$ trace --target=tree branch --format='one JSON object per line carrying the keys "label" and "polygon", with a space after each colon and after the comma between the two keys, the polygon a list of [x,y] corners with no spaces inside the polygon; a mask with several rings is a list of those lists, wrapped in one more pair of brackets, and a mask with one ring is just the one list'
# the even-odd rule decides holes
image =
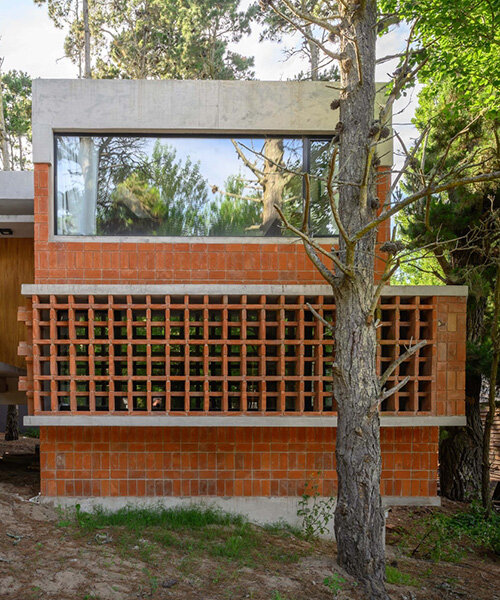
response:
{"label": "tree branch", "polygon": [[411,377],[407,376],[406,376],[403,380],[393,387],[388,390],[383,390],[380,397],[379,398],[379,403],[381,403],[386,399],[398,391],[407,384]]}
{"label": "tree branch", "polygon": [[432,187],[427,187],[419,191],[408,196],[385,211],[375,219],[369,223],[355,234],[353,240],[358,241],[362,238],[369,232],[381,223],[412,203],[430,194],[435,194],[473,183],[492,181],[500,178],[500,171],[496,171],[475,176],[467,177],[449,182],[445,184]]}
{"label": "tree branch", "polygon": [[411,346],[397,359],[389,365],[382,375],[379,380],[381,390],[387,381],[390,376],[399,365],[409,358],[414,354],[421,348],[427,345],[427,340],[423,340],[412,346]]}

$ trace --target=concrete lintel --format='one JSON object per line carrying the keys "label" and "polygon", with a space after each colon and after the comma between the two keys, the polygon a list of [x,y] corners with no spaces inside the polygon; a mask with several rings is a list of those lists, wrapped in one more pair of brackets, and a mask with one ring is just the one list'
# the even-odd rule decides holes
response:
{"label": "concrete lintel", "polygon": [[[130,80],[79,80],[35,79],[33,83],[33,163],[53,163],[53,132],[183,134],[280,134],[287,135],[330,134],[338,121],[338,110],[332,111],[329,104],[338,92],[330,90],[325,82],[270,81]],[[392,165],[392,135],[378,145],[382,165]],[[385,84],[378,84],[377,104],[384,104],[386,99]]]}
{"label": "concrete lintel", "polygon": [[34,184],[34,176],[32,171],[0,171],[0,213],[3,215],[18,215],[33,214]]}
{"label": "concrete lintel", "polygon": [[[208,416],[168,416],[164,415],[158,416],[110,415],[106,416],[86,415],[64,415],[48,415],[24,416],[24,426],[47,426],[128,427],[301,427],[329,427],[333,428],[337,427],[337,416],[308,416]],[[380,419],[382,427],[425,427],[448,426],[463,426],[467,423],[465,417],[461,416],[438,417],[434,416],[386,416],[382,415]]]}
{"label": "concrete lintel", "polygon": [[[225,284],[122,284],[115,285],[96,284],[22,284],[22,294],[26,296],[37,295],[157,295],[178,295],[189,294],[212,295],[258,295],[262,294],[275,295],[332,295],[332,291],[329,285],[291,285],[281,284],[277,285]],[[384,286],[383,295],[416,296],[467,296],[468,290],[467,286]]]}

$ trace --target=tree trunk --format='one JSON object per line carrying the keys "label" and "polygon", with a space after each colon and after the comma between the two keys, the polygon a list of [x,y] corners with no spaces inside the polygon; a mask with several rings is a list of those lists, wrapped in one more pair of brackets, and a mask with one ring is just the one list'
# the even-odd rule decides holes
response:
{"label": "tree trunk", "polygon": [[286,179],[285,165],[283,163],[284,150],[283,139],[277,138],[266,138],[264,148],[264,175],[262,179],[263,195],[263,203],[262,226],[263,230],[270,234],[278,234],[274,230],[279,221],[278,214],[276,210],[275,205],[281,206]]}
{"label": "tree trunk", "polygon": [[499,331],[500,311],[500,262],[497,266],[496,278],[493,301],[494,309],[493,320],[491,330],[492,349],[493,353],[489,382],[489,409],[485,421],[482,454],[482,478],[481,493],[483,506],[490,515],[492,510],[492,503],[490,489],[490,440],[496,409],[496,387],[499,367],[500,355],[500,335]]}
{"label": "tree trunk", "polygon": [[5,123],[3,103],[3,85],[1,79],[1,70],[0,72],[0,149],[2,156],[3,170],[10,170],[9,150],[7,132]]}
{"label": "tree trunk", "polygon": [[[466,373],[465,395],[466,399],[465,409],[467,425],[463,427],[444,428],[444,432],[439,449],[439,466],[440,488],[441,495],[454,501],[469,502],[480,495],[481,485],[483,430],[480,414],[480,397],[482,382],[481,374],[476,370],[469,369]],[[467,341],[473,344],[478,343],[483,335],[486,299],[469,296],[467,303]]]}
{"label": "tree trunk", "polygon": [[8,441],[16,440],[19,438],[18,417],[18,410],[17,405],[8,405],[6,423],[5,436],[5,440]]}
{"label": "tree trunk", "polygon": [[83,10],[84,32],[84,78],[92,78],[91,69],[90,39],[89,13],[88,4],[88,0],[83,0]]}
{"label": "tree trunk", "polygon": [[[385,589],[384,520],[380,491],[381,461],[378,404],[380,391],[376,369],[376,331],[373,320],[369,318],[373,298],[374,276],[375,235],[373,231],[360,240],[354,250],[340,235],[339,259],[346,265],[352,264],[352,272],[342,276],[334,291],[336,303],[335,349],[336,373],[334,379],[334,393],[338,406],[338,422],[336,448],[338,489],[335,523],[339,564],[364,585],[367,595],[372,600],[389,599]],[[338,4],[341,15],[341,53],[346,57],[340,61],[341,85],[340,128],[339,172],[344,183],[339,185],[339,216],[350,237],[374,218],[374,209],[368,199],[374,192],[373,168],[368,158],[370,150],[370,131],[374,117],[375,80],[376,0],[369,0],[359,3],[349,0]],[[357,40],[357,47],[350,41]]]}

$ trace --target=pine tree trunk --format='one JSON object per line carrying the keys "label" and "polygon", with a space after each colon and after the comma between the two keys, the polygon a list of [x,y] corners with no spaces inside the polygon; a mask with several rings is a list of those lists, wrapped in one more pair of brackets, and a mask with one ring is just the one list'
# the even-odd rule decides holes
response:
{"label": "pine tree trunk", "polygon": [[[439,466],[440,488],[441,495],[455,501],[468,502],[480,496],[481,485],[483,430],[480,413],[480,397],[482,382],[481,373],[469,369],[466,374],[465,405],[467,426],[463,427],[445,428],[439,448]],[[467,304],[467,341],[473,343],[479,342],[483,335],[486,299],[469,296]]]}
{"label": "pine tree trunk", "polygon": [[[339,564],[364,585],[367,595],[372,600],[389,599],[385,588],[384,518],[380,492],[381,461],[378,407],[379,387],[376,369],[376,329],[369,315],[373,299],[375,235],[373,231],[362,238],[354,250],[340,237],[339,259],[345,264],[352,264],[352,273],[341,277],[335,289],[336,310],[335,345],[337,371],[334,380],[334,393],[338,406],[338,422],[336,448],[338,489],[335,523]],[[373,167],[368,159],[370,148],[370,132],[374,117],[375,79],[376,0],[369,0],[359,3],[349,0],[338,5],[343,18],[340,27],[341,52],[346,56],[340,62],[341,83],[340,128],[339,172],[344,183],[339,185],[339,216],[350,236],[374,219],[374,210],[370,199],[375,193]],[[353,43],[353,39],[357,40],[359,57]]]}
{"label": "pine tree trunk", "polygon": [[[9,150],[8,139],[6,127],[5,123],[3,103],[3,85],[1,81],[1,70],[0,73],[0,151],[2,156],[3,170],[10,170],[11,164],[10,166]],[[1,67],[1,61],[0,64]]]}
{"label": "pine tree trunk", "polygon": [[500,267],[500,262],[497,266],[495,287],[493,297],[493,304],[494,308],[491,332],[492,349],[493,353],[489,382],[489,407],[485,422],[482,452],[482,477],[481,494],[483,506],[490,515],[492,510],[492,505],[490,489],[490,452],[491,432],[494,420],[496,408],[496,392],[500,358]]}
{"label": "pine tree trunk", "polygon": [[8,405],[6,421],[5,438],[6,441],[11,441],[19,439],[18,414],[18,410],[17,405]]}
{"label": "pine tree trunk", "polygon": [[276,210],[275,205],[281,206],[283,198],[283,194],[286,183],[283,160],[284,152],[284,146],[283,139],[277,138],[268,138],[265,140],[264,151],[265,156],[263,169],[264,173],[262,186],[263,188],[263,201],[262,228],[266,231],[270,229],[274,229],[274,225],[280,221]]}

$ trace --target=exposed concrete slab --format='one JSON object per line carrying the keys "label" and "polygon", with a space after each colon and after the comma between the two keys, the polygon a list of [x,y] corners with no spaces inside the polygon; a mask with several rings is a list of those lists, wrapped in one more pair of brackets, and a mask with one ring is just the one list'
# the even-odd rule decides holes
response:
{"label": "exposed concrete slab", "polygon": [[[339,118],[338,112],[330,109],[331,102],[339,93],[329,88],[325,82],[216,81],[132,80],[92,80],[34,79],[33,84],[33,163],[53,163],[53,132],[75,132],[114,133],[124,132],[173,134],[177,133],[280,134],[286,135],[327,134],[332,132]],[[378,146],[382,165],[392,165],[392,135]],[[381,83],[377,101],[380,106],[385,102],[385,86]]]}
{"label": "exposed concrete slab", "polygon": [[[136,285],[130,284],[107,285],[103,284],[22,284],[22,294],[26,296],[35,295],[164,295],[198,294],[203,295],[258,295],[262,294],[275,295],[332,295],[332,291],[329,285],[292,285],[280,284],[276,285],[214,284],[140,284]],[[466,297],[468,293],[468,286],[384,286],[382,295],[417,296],[457,296]]]}
{"label": "exposed concrete slab", "polygon": [[34,214],[0,214],[0,230],[5,229],[13,231],[11,235],[6,235],[0,232],[0,239],[3,237],[26,238],[34,238]]}
{"label": "exposed concrete slab", "polygon": [[5,215],[33,215],[34,181],[34,176],[32,171],[0,171],[0,214]]}
{"label": "exposed concrete slab", "polygon": [[[237,416],[192,415],[178,416],[159,415],[155,416],[127,415],[69,415],[52,414],[51,415],[24,416],[24,426],[71,426],[94,427],[238,427],[310,427],[333,428],[337,427],[337,416],[249,416],[245,415]],[[465,416],[419,416],[415,415],[407,416],[380,416],[381,427],[425,427],[448,426],[464,426],[466,422]]]}
{"label": "exposed concrete slab", "polygon": [[[48,497],[40,496],[38,502],[45,504],[50,504],[64,508],[73,508],[78,504],[82,512],[91,512],[98,507],[111,511],[115,511],[127,507],[153,508],[157,507],[168,508],[192,506],[217,508],[226,512],[246,516],[250,522],[262,525],[283,522],[296,527],[301,527],[302,521],[297,512],[301,498],[291,497],[156,497],[152,498],[136,497]],[[383,507],[400,506],[441,506],[441,497],[392,497],[382,496]],[[333,520],[328,524],[328,532],[323,537],[330,538],[334,537]],[[315,502],[330,500],[325,497],[318,497]]]}

